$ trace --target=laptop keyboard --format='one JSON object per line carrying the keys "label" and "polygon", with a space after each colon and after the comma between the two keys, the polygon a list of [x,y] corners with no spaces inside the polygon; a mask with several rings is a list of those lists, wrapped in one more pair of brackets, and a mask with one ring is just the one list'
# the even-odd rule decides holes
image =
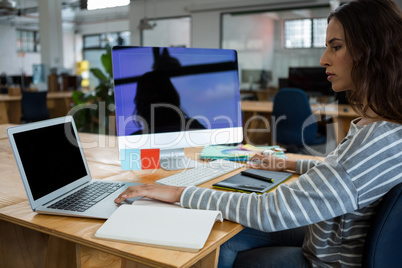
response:
{"label": "laptop keyboard", "polygon": [[79,212],[83,212],[90,208],[94,205],[108,196],[123,186],[125,184],[115,183],[99,182],[95,182],[88,185],[76,192],[68,196],[49,206],[49,208],[66,210]]}

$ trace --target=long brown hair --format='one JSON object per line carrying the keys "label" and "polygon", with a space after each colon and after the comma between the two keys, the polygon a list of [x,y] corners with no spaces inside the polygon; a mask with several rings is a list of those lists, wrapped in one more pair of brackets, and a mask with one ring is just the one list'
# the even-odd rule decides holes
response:
{"label": "long brown hair", "polygon": [[334,16],[342,24],[345,34],[346,45],[353,63],[351,76],[356,88],[347,92],[348,98],[352,108],[362,115],[367,117],[367,111],[369,108],[382,117],[388,120],[402,124],[402,56],[401,52],[402,36],[402,20],[401,11],[397,4],[391,0],[358,0],[344,4],[330,14],[328,18],[328,23]]}

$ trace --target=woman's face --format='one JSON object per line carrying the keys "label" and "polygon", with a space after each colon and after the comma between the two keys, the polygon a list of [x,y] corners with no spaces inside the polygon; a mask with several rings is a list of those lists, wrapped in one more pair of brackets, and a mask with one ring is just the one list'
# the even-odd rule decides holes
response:
{"label": "woman's face", "polygon": [[326,38],[326,49],[320,61],[320,65],[326,68],[327,79],[332,83],[332,89],[336,92],[340,92],[354,89],[354,84],[351,77],[352,61],[348,53],[346,45],[343,27],[339,21],[334,17],[330,21],[327,27]]}

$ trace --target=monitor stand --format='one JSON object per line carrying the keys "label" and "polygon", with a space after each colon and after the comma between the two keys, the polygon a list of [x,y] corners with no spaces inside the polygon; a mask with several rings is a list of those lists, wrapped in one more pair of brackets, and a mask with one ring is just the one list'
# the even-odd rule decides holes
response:
{"label": "monitor stand", "polygon": [[162,169],[167,170],[177,170],[190,168],[194,168],[198,162],[186,157],[184,153],[184,149],[182,148],[178,148],[180,149],[173,149],[161,150],[160,153],[160,165]]}

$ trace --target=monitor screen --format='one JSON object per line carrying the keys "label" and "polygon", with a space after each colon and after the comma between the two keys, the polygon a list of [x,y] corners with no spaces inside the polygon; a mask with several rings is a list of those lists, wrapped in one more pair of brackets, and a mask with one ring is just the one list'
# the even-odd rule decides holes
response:
{"label": "monitor screen", "polygon": [[299,88],[306,92],[310,96],[334,96],[334,92],[331,84],[327,79],[327,75],[325,73],[325,67],[289,67],[289,71],[288,84],[289,87],[294,87]]}
{"label": "monitor screen", "polygon": [[22,85],[22,79],[21,75],[14,75],[10,76],[11,79],[11,83],[15,85]]}
{"label": "monitor screen", "polygon": [[169,149],[239,142],[242,140],[242,128],[239,81],[236,50],[168,47],[124,47],[118,46],[113,48],[112,54],[115,94],[117,132],[120,149],[135,148],[152,148]]}

